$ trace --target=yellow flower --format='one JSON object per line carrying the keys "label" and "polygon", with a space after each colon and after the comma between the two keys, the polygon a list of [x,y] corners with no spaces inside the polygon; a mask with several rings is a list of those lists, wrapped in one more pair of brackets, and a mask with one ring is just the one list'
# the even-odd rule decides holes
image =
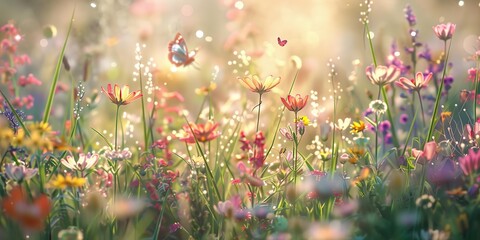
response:
{"label": "yellow flower", "polygon": [[86,183],[86,179],[85,178],[81,178],[73,177],[70,175],[64,176],[60,174],[58,174],[55,180],[51,180],[50,183],[50,187],[54,188],[63,189],[67,188],[68,187],[81,187]]}
{"label": "yellow flower", "polygon": [[238,79],[242,85],[251,91],[254,92],[261,94],[268,92],[280,83],[280,77],[276,77],[276,78],[272,76],[271,75],[266,78],[264,82],[261,82],[259,77],[257,75],[253,75],[254,76],[250,77],[247,76],[243,78],[238,78]]}
{"label": "yellow flower", "polygon": [[366,127],[364,122],[360,120],[357,122],[353,122],[350,126],[351,131],[349,132],[354,133],[359,133],[364,131]]}
{"label": "yellow flower", "polygon": [[12,146],[16,147],[21,146],[24,144],[25,134],[24,130],[22,129],[18,129],[17,134],[13,137],[12,142],[11,141]]}
{"label": "yellow flower", "polygon": [[217,86],[216,83],[212,82],[210,82],[210,85],[195,89],[195,93],[198,95],[205,96],[209,94],[211,92],[216,89]]}
{"label": "yellow flower", "polygon": [[30,132],[33,132],[38,131],[40,135],[41,134],[49,134],[53,131],[52,130],[51,126],[47,123],[40,122],[36,122],[36,123],[29,124],[27,127]]}
{"label": "yellow flower", "polygon": [[442,124],[447,118],[451,117],[452,113],[453,112],[445,111],[447,112],[442,112],[441,114],[441,118]]}
{"label": "yellow flower", "polygon": [[6,149],[10,145],[13,140],[15,135],[14,134],[13,130],[7,127],[4,127],[6,128],[0,130],[0,149]]}
{"label": "yellow flower", "polygon": [[303,121],[304,126],[308,126],[310,123],[310,121],[308,117],[306,116],[302,116],[298,117],[295,121],[296,123],[301,121],[302,123]]}

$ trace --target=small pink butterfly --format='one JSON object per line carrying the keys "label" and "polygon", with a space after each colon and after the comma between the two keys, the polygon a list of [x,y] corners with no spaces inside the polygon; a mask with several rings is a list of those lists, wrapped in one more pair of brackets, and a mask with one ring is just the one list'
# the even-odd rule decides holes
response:
{"label": "small pink butterfly", "polygon": [[278,45],[282,46],[282,47],[286,45],[287,44],[287,40],[281,40],[280,37],[277,37]]}

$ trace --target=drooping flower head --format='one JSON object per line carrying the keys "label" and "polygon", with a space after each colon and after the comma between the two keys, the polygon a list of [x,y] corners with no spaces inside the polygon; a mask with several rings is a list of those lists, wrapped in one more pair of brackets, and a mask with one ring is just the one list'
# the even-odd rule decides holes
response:
{"label": "drooping flower head", "polygon": [[214,122],[209,120],[204,124],[200,124],[190,123],[190,125],[186,125],[182,127],[184,131],[179,137],[179,139],[186,142],[191,144],[196,142],[195,139],[199,142],[207,142],[212,140],[218,137],[220,135],[219,134],[216,130],[217,126],[218,128],[218,123],[212,123]]}
{"label": "drooping flower head", "polygon": [[121,88],[116,83],[112,89],[112,84],[108,84],[107,86],[107,90],[105,90],[102,86],[102,91],[108,96],[111,102],[117,105],[126,105],[141,97],[142,96],[141,91],[136,91],[130,92],[130,89],[128,85],[126,85]]}
{"label": "drooping flower head", "polygon": [[453,34],[455,33],[456,25],[451,23],[446,23],[448,24],[440,24],[433,27],[433,29],[437,37],[441,40],[445,41],[452,38]]}
{"label": "drooping flower head", "polygon": [[376,67],[376,68],[372,66],[368,66],[366,69],[366,74],[369,79],[374,85],[383,86],[388,84],[396,80],[400,75],[400,69],[397,67],[393,65],[388,66],[388,67],[380,65]]}
{"label": "drooping flower head", "polygon": [[432,78],[432,73],[430,73],[426,76],[425,77],[423,73],[417,71],[415,78],[413,79],[408,79],[404,77],[402,77],[397,81],[394,84],[398,86],[405,90],[420,91],[423,87],[427,87],[429,82]]}
{"label": "drooping flower head", "polygon": [[292,95],[288,95],[286,99],[282,97],[281,100],[284,105],[288,110],[296,113],[302,109],[304,108],[307,103],[309,96],[307,95],[303,98],[300,94],[296,94],[296,95],[294,98]]}
{"label": "drooping flower head", "polygon": [[242,78],[239,77],[238,79],[242,85],[251,91],[254,92],[261,94],[268,92],[280,83],[280,77],[267,76],[263,83],[257,75],[254,75],[250,77],[246,76]]}

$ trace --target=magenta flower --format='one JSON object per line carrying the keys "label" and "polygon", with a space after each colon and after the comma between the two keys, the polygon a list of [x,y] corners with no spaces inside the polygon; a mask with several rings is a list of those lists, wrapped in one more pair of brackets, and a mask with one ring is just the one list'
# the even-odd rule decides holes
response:
{"label": "magenta flower", "polygon": [[459,158],[458,162],[465,175],[469,175],[473,173],[479,169],[480,165],[480,151],[476,152],[473,149],[469,149],[469,151],[467,155],[463,157]]}
{"label": "magenta flower", "polygon": [[366,71],[366,75],[369,79],[374,85],[383,86],[388,84],[394,81],[399,77],[400,73],[400,69],[395,66],[391,65],[388,67],[379,65],[375,68],[372,66],[368,66],[365,71]]}
{"label": "magenta flower", "polygon": [[402,77],[397,81],[394,84],[406,90],[419,91],[424,87],[426,87],[430,81],[432,77],[432,73],[430,73],[425,77],[423,73],[419,72],[417,72],[415,78],[416,79],[408,79],[404,77]]}
{"label": "magenta flower", "polygon": [[456,25],[451,23],[446,23],[448,24],[440,24],[433,27],[433,29],[436,35],[440,40],[444,40],[445,41],[452,38],[453,34],[455,33]]}

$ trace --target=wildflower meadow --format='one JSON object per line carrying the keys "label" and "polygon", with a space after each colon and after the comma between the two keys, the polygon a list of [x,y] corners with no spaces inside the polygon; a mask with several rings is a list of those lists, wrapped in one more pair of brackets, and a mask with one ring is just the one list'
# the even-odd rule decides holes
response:
{"label": "wildflower meadow", "polygon": [[480,33],[477,26],[480,3],[473,1],[374,1],[366,0],[326,1],[182,0],[28,1],[1,0],[0,12],[0,239],[59,239],[66,240],[99,239],[316,239],[320,240],[363,239],[480,239],[480,148],[480,73]]}

